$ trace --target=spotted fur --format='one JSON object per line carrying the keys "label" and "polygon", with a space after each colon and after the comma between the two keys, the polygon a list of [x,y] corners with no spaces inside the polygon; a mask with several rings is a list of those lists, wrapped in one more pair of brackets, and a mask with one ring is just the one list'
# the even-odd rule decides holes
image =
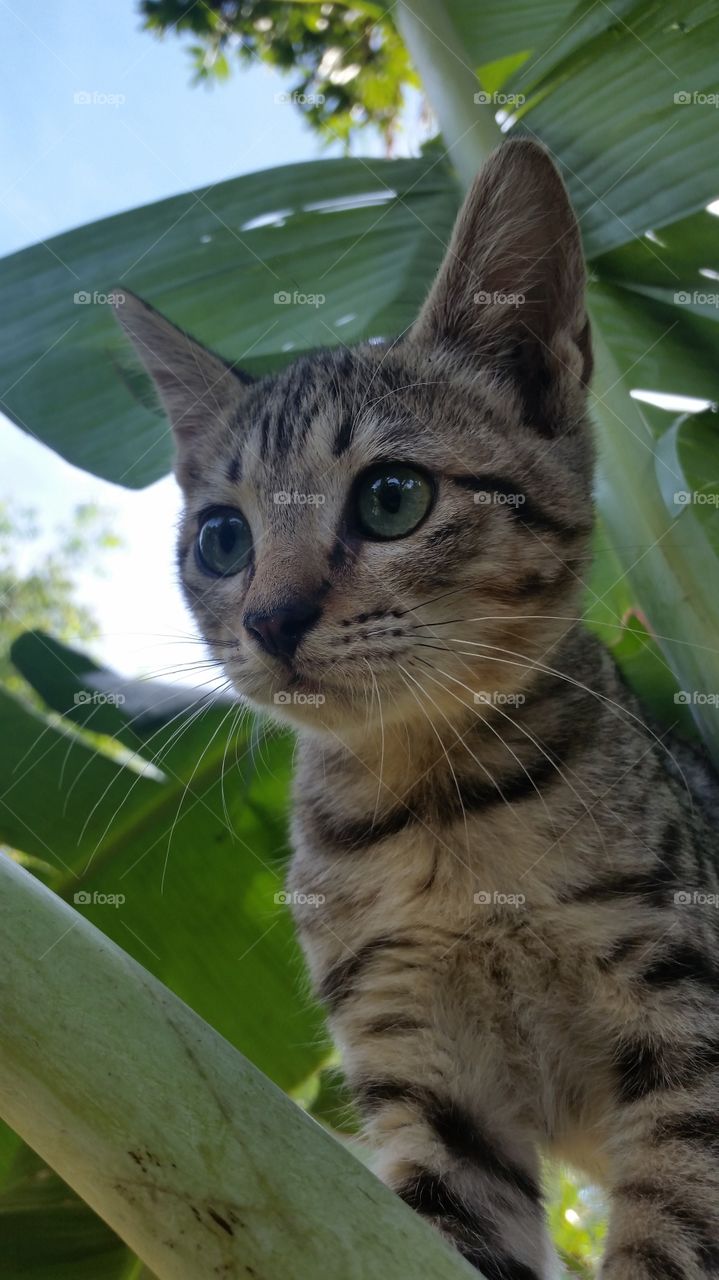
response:
{"label": "spotted fur", "polygon": [[[254,383],[129,296],[120,315],[158,386],[177,441],[177,475],[186,497],[178,557],[184,590],[205,637],[242,695],[295,725],[298,736],[290,890],[314,988],[324,1005],[383,1177],[415,1211],[436,1225],[489,1280],[545,1280],[556,1268],[543,1214],[539,1159],[545,1153],[570,1160],[606,1187],[612,1204],[602,1280],[700,1280],[719,1275],[719,1006],[717,972],[716,783],[699,758],[649,727],[606,651],[578,621],[592,525],[593,448],[585,408],[591,361],[579,233],[560,180],[545,153],[527,142],[502,146],[468,195],[441,271],[413,328],[399,339],[319,352]],[[434,478],[435,505],[416,531],[402,540],[376,543],[359,535],[352,511],[357,475],[379,460],[412,462]],[[253,530],[254,554],[247,568],[232,578],[207,578],[194,553],[201,513],[214,504],[241,509]],[[264,652],[246,621],[298,601],[311,602],[313,618],[290,661]],[[275,706],[278,691],[296,701]]]}

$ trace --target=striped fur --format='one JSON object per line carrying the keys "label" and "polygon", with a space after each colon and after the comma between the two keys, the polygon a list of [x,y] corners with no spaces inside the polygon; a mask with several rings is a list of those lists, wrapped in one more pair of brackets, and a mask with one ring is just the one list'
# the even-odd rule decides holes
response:
{"label": "striped fur", "polygon": [[[570,1160],[607,1187],[612,1208],[602,1280],[700,1280],[719,1275],[719,1005],[715,779],[694,753],[648,728],[607,653],[578,621],[592,522],[593,450],[586,418],[586,385],[591,366],[578,232],[560,181],[542,150],[523,142],[502,147],[469,195],[440,275],[413,329],[400,340],[318,353],[253,384],[132,298],[121,317],[152,374],[173,423],[186,505],[178,548],[183,587],[210,647],[244,696],[294,724],[299,737],[289,886],[315,992],[324,1003],[384,1179],[491,1280],[547,1280],[557,1265],[545,1226],[539,1177],[542,1153]],[[399,541],[374,543],[359,535],[351,513],[356,476],[379,460],[411,462],[434,477],[435,505],[416,532]],[[249,567],[226,580],[204,576],[193,552],[200,514],[214,504],[242,509],[256,543]],[[300,598],[321,611],[289,662],[261,651],[242,620]]]}

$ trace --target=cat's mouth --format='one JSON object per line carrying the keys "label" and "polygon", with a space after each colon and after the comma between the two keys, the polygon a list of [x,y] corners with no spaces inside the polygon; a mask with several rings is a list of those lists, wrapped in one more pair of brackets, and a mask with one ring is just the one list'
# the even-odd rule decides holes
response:
{"label": "cat's mouth", "polygon": [[317,674],[297,659],[282,659],[265,655],[260,659],[256,654],[240,656],[238,662],[226,661],[225,666],[237,689],[257,704],[270,710],[275,709],[284,714],[323,706],[327,701],[336,699],[341,692],[341,685],[332,679],[332,672]]}

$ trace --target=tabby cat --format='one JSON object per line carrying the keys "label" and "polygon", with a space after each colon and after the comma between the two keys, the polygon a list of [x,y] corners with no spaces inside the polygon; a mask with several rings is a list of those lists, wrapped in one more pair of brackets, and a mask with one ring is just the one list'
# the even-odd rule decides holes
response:
{"label": "tabby cat", "polygon": [[185,593],[211,651],[243,696],[297,727],[298,743],[289,890],[315,990],[324,1004],[384,1180],[490,1280],[540,1280],[558,1273],[542,1207],[540,1156],[569,1160],[606,1188],[611,1207],[602,1280],[697,1280],[719,1275],[719,1001],[717,970],[716,782],[696,753],[650,729],[607,652],[579,620],[592,526],[593,446],[586,405],[591,358],[578,227],[560,178],[544,150],[522,140],[505,144],[491,158],[466,198],[443,264],[414,325],[398,339],[319,351],[257,381],[224,362],[130,294],[119,317],[156,385],[175,432],[177,477],[185,499],[177,560]]}

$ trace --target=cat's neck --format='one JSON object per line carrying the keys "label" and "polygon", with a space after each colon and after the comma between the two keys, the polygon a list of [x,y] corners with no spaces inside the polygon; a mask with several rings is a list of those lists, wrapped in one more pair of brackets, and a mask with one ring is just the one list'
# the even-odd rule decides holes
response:
{"label": "cat's neck", "polygon": [[576,628],[542,668],[533,670],[513,694],[473,696],[471,690],[454,689],[452,699],[442,699],[426,673],[417,672],[416,697],[408,701],[408,714],[401,718],[392,707],[366,718],[329,727],[320,736],[321,748],[328,765],[340,763],[348,775],[371,773],[392,793],[400,796],[439,765],[459,774],[504,771],[508,767],[531,768],[540,753],[561,753],[570,737],[588,733],[598,705],[606,698],[612,667],[602,647],[581,627]]}

